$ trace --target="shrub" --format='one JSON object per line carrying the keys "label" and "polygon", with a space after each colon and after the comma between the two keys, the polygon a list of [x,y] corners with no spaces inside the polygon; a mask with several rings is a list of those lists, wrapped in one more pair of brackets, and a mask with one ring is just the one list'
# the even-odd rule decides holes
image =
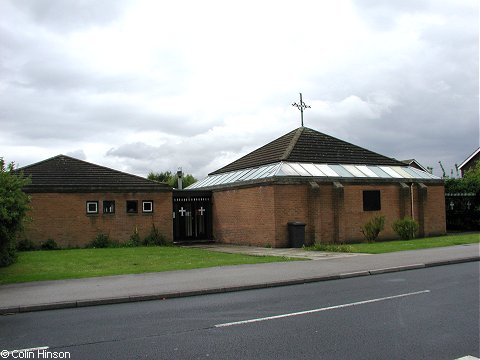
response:
{"label": "shrub", "polygon": [[148,235],[144,238],[143,243],[146,246],[163,246],[167,245],[167,241],[165,237],[160,233],[156,227],[152,223],[152,228],[149,235]]}
{"label": "shrub", "polygon": [[412,218],[406,217],[407,218],[397,220],[393,223],[392,228],[399,236],[401,239],[406,240],[412,239],[416,237],[419,228],[419,224],[414,220]]}
{"label": "shrub", "polygon": [[108,235],[107,234],[99,233],[95,238],[95,239],[90,242],[87,247],[94,248],[109,248],[118,247],[119,245],[118,243],[110,239]]}
{"label": "shrub", "polygon": [[47,239],[46,241],[41,243],[40,248],[43,250],[59,250],[60,248],[56,242],[52,239]]}
{"label": "shrub", "polygon": [[139,229],[135,228],[133,233],[125,244],[126,247],[137,247],[141,245],[141,239],[139,235],[138,230]]}
{"label": "shrub", "polygon": [[17,242],[16,247],[17,251],[31,251],[36,250],[38,249],[37,245],[32,242],[32,241],[28,239],[24,239]]}
{"label": "shrub", "polygon": [[12,264],[16,259],[16,238],[18,233],[22,228],[23,223],[26,218],[29,207],[29,197],[21,189],[29,183],[29,179],[24,177],[23,174],[16,173],[14,167],[14,163],[6,164],[3,158],[0,157],[0,267]]}
{"label": "shrub", "polygon": [[385,217],[383,216],[378,216],[371,219],[362,227],[361,231],[365,238],[367,242],[374,242],[377,238],[380,232],[384,229],[385,221]]}

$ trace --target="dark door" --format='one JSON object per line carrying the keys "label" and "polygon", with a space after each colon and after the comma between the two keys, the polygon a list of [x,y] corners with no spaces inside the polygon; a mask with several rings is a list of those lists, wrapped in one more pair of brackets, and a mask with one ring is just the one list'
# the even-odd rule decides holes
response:
{"label": "dark door", "polygon": [[211,195],[204,192],[200,193],[196,193],[192,191],[177,191],[174,192],[173,203],[173,213],[174,239],[176,242],[202,240],[212,240],[211,229],[212,229],[211,202]]}

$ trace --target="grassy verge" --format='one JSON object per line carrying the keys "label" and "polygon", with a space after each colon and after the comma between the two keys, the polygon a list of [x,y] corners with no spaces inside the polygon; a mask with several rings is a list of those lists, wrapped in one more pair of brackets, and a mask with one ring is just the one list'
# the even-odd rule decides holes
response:
{"label": "grassy verge", "polygon": [[363,253],[376,254],[399,251],[423,249],[437,247],[460,245],[480,242],[480,233],[476,233],[474,234],[466,234],[452,235],[437,237],[424,238],[409,240],[403,240],[368,243],[350,244],[326,245],[318,244],[318,245],[306,248],[307,250],[344,252]]}
{"label": "grassy verge", "polygon": [[172,247],[137,247],[133,248],[80,249],[49,251],[38,251],[20,252],[16,263],[6,268],[0,268],[0,284],[34,281],[94,277],[102,276],[151,272],[156,272],[202,268],[219,266],[287,261],[296,260],[281,257],[265,256],[253,256],[238,254],[230,254],[208,251],[200,249]]}

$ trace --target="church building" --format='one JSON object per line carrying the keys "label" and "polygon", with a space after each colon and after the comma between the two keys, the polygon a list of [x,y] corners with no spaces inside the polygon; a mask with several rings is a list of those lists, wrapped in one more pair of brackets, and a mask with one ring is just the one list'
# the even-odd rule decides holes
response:
{"label": "church building", "polygon": [[378,239],[393,239],[397,237],[391,226],[394,221],[408,216],[413,218],[420,224],[419,237],[445,234],[444,180],[418,168],[302,126],[229,164],[211,173],[185,190],[174,190],[167,185],[62,155],[51,158],[18,170],[31,178],[31,184],[24,189],[31,197],[31,220],[27,225],[23,237],[38,243],[52,238],[62,247],[85,246],[101,233],[121,242],[126,242],[135,231],[143,238],[155,227],[167,240],[175,242],[212,240],[221,243],[279,247],[289,247],[288,224],[294,222],[305,224],[305,243],[344,243],[364,240],[360,228],[373,217],[383,215],[386,220],[385,228]]}
{"label": "church building", "polygon": [[300,222],[305,224],[305,240],[306,244],[321,243],[342,243],[364,240],[360,228],[373,217],[383,215],[386,219],[385,228],[378,239],[393,239],[397,237],[391,226],[394,221],[408,216],[413,218],[420,224],[419,237],[445,234],[444,182],[440,178],[399,161],[302,126],[210,174],[204,179],[190,186],[189,190],[208,190],[212,191],[213,235],[215,240],[224,243],[279,247],[289,247],[288,222]]}

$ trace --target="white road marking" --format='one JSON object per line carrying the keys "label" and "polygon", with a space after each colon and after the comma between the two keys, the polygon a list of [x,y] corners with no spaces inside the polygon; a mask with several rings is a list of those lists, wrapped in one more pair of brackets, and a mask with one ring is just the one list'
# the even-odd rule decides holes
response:
{"label": "white road marking", "polygon": [[283,318],[302,315],[314,313],[331,310],[349,307],[371,303],[383,301],[405,297],[410,296],[422,294],[431,292],[429,290],[420,291],[408,293],[385,297],[368,300],[345,304],[316,309],[298,312],[278,315],[274,316],[266,317],[234,322],[219,324],[214,326],[218,328],[245,324]]}

